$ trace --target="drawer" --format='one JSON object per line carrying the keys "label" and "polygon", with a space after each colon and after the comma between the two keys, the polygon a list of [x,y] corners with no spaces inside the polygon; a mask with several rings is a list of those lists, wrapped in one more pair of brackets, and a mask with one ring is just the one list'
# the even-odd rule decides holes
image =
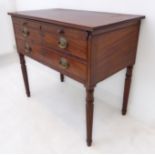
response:
{"label": "drawer", "polygon": [[28,41],[28,40],[36,43],[41,43],[41,39],[42,41],[41,36],[41,32],[31,28],[26,27],[28,26],[23,26],[15,25],[14,27],[17,40],[18,39],[19,39],[23,40]]}
{"label": "drawer", "polygon": [[44,46],[48,48],[52,48],[56,50],[60,50],[61,51],[80,58],[86,60],[87,58],[87,32],[80,30],[64,27],[62,27],[58,25],[43,23],[31,20],[19,18],[14,17],[13,19],[15,32],[17,40],[18,39],[27,40],[32,41],[36,43],[42,43],[43,45]]}
{"label": "drawer", "polygon": [[43,31],[48,33],[57,34],[65,34],[65,35],[74,39],[77,39],[82,41],[86,41],[87,39],[87,32],[85,31],[80,30],[71,28],[69,28],[57,25],[44,23],[43,22],[42,27]]}
{"label": "drawer", "polygon": [[62,73],[67,75],[73,78],[74,78],[79,81],[84,82],[86,81],[87,65],[84,63],[66,55],[60,53],[52,49],[45,48],[40,46],[41,45],[34,44],[31,42],[26,42],[22,40],[17,40],[18,51],[39,61],[46,65],[50,66],[50,67],[55,69],[56,70],[61,71]]}
{"label": "drawer", "polygon": [[33,43],[33,42],[28,40],[26,41],[19,39],[16,40],[18,51],[19,52],[23,54],[31,56],[29,55],[32,55],[35,51],[35,53],[38,52],[39,53],[41,51],[42,47],[38,44]]}
{"label": "drawer", "polygon": [[86,60],[87,58],[87,32],[74,29],[63,27],[57,25],[49,24],[43,24],[42,26],[43,38],[43,42],[44,46],[52,48],[55,48],[56,50],[60,50],[67,53],[75,56]]}
{"label": "drawer", "polygon": [[85,81],[86,79],[86,64],[78,61],[79,60],[77,60],[73,58],[69,57],[66,55],[59,53],[54,50],[45,48],[44,47],[41,51],[41,56],[43,57],[41,57],[44,62],[46,62],[51,65],[56,69],[63,72],[64,74],[69,73],[67,74],[74,76],[72,77],[76,77],[80,80],[78,81]]}
{"label": "drawer", "polygon": [[41,23],[36,21],[31,20],[22,18],[13,17],[13,21],[14,25],[18,25],[20,27],[27,26],[28,28],[32,28],[38,31],[39,31],[41,27]]}

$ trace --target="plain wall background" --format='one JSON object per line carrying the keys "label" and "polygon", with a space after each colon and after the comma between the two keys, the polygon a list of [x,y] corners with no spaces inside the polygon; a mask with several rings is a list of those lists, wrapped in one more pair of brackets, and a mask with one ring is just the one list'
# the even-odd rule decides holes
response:
{"label": "plain wall background", "polygon": [[11,24],[11,20],[7,14],[7,12],[12,11],[14,11],[16,9],[16,5],[15,0],[9,1],[11,0],[0,0],[0,24],[1,22],[0,27],[0,55],[8,53],[13,51],[14,39],[13,33],[12,29],[13,29]]}
{"label": "plain wall background", "polygon": [[44,0],[40,1],[36,0],[24,0],[26,1],[20,0],[16,0],[16,4],[17,10],[28,10],[39,9],[50,8],[54,8],[59,6],[59,0]]}
{"label": "plain wall background", "polygon": [[[134,117],[139,120],[147,122],[155,123],[155,94],[154,96],[155,90],[155,68],[154,70],[155,64],[155,10],[154,8],[155,4],[154,0],[112,0],[73,0],[46,0],[42,1],[34,0],[16,0],[16,4],[17,10],[29,10],[34,9],[53,8],[57,7],[58,8],[66,8],[87,10],[104,11],[111,12],[126,13],[146,15],[146,19],[142,23],[140,36],[138,49],[137,60],[134,70],[131,91],[130,95],[129,104],[128,114]],[[117,108],[121,109],[122,101],[122,96],[124,81],[125,73],[125,69],[110,78],[99,84],[98,85],[95,90],[95,97],[102,99],[104,105],[106,103],[117,107]],[[75,84],[81,87],[81,85],[67,78],[67,81]],[[9,24],[8,30],[9,32],[11,28]],[[10,5],[8,2],[8,6]]]}

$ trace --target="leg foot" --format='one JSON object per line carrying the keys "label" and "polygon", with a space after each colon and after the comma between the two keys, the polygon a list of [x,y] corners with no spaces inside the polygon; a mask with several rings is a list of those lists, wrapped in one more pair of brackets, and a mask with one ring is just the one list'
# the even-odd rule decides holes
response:
{"label": "leg foot", "polygon": [[60,78],[61,82],[64,82],[64,75],[60,73]]}
{"label": "leg foot", "polygon": [[126,110],[122,110],[122,115],[126,115],[127,111]]}
{"label": "leg foot", "polygon": [[94,93],[94,89],[86,89],[87,96],[86,99],[86,119],[87,133],[87,145],[90,146],[91,146],[92,142],[92,134],[93,120],[93,115],[94,103],[93,105],[94,100],[93,93]]}
{"label": "leg foot", "polygon": [[126,115],[127,112],[128,102],[129,95],[131,83],[132,75],[133,66],[131,66],[127,67],[127,69],[126,76],[124,89],[123,104],[122,111],[122,115]]}
{"label": "leg foot", "polygon": [[19,53],[20,62],[21,66],[22,73],[25,86],[26,93],[27,97],[30,97],[30,92],[28,78],[26,66],[25,61],[24,55]]}
{"label": "leg foot", "polygon": [[92,140],[87,140],[87,145],[89,148],[92,144]]}

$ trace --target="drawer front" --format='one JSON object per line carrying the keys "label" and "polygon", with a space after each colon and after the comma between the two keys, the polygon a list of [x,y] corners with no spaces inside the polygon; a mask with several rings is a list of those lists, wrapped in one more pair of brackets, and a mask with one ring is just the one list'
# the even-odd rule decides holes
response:
{"label": "drawer front", "polygon": [[51,49],[48,49],[40,46],[31,42],[26,42],[22,40],[17,40],[17,44],[19,52],[20,52],[37,60],[43,63],[44,64],[49,66],[55,69],[56,70],[60,71],[65,74],[75,79],[84,83],[86,80],[86,73],[87,71],[86,64],[80,62],[73,58],[67,56],[63,54],[57,52]]}
{"label": "drawer front", "polygon": [[41,38],[40,31],[34,30],[30,28],[25,27],[21,27],[17,25],[13,26],[15,27],[16,38],[19,39],[26,40],[24,41],[28,40],[36,43],[41,43],[42,38],[41,40]]}
{"label": "drawer front", "polygon": [[63,54],[57,52],[53,50],[45,48],[44,47],[41,51],[41,56],[42,60],[53,66],[54,68],[60,70],[58,71],[63,71],[64,75],[66,73],[68,73],[74,76],[75,77],[76,77],[82,81],[85,81],[86,79],[86,64],[84,64],[78,61],[73,58],[67,56]]}
{"label": "drawer front", "polygon": [[13,17],[13,21],[14,25],[18,25],[19,27],[28,26],[26,27],[34,29],[38,31],[39,31],[41,27],[41,22],[33,21],[34,20],[25,19],[21,18]]}
{"label": "drawer front", "polygon": [[22,54],[30,56],[35,53],[40,53],[42,48],[39,44],[36,44],[31,41],[27,40],[29,41],[20,40],[22,39],[17,39],[16,42],[17,40],[17,44],[18,52],[22,53]]}
{"label": "drawer front", "polygon": [[80,58],[86,60],[87,58],[87,32],[69,28],[63,27],[57,25],[44,23],[26,19],[18,18],[14,17],[13,19],[16,37],[18,39],[27,40],[32,41],[36,43],[42,43],[44,47],[51,48],[61,51]]}
{"label": "drawer front", "polygon": [[30,21],[26,20],[19,19],[15,19],[14,23],[14,27],[17,40],[18,39],[27,40],[32,41],[37,43],[41,43],[41,34],[40,27],[41,27],[40,23]]}
{"label": "drawer front", "polygon": [[56,50],[60,50],[62,51],[70,54],[83,59],[86,60],[87,58],[87,33],[84,31],[77,30],[69,28],[65,28],[63,27],[50,24],[44,24],[42,25],[43,37],[43,42],[44,46],[56,49]]}

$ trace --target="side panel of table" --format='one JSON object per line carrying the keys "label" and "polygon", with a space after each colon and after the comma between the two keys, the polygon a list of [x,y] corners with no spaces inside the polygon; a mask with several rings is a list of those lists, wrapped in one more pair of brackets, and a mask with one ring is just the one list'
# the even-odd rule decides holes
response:
{"label": "side panel of table", "polygon": [[95,83],[99,82],[103,80],[124,68],[134,65],[136,56],[137,47],[139,31],[140,23],[138,20],[137,22],[120,28],[119,27],[109,32],[104,32],[103,34],[94,36],[93,41],[93,48],[94,48],[92,52],[95,52],[95,58],[94,63],[95,71],[94,76],[95,74],[94,80]]}

